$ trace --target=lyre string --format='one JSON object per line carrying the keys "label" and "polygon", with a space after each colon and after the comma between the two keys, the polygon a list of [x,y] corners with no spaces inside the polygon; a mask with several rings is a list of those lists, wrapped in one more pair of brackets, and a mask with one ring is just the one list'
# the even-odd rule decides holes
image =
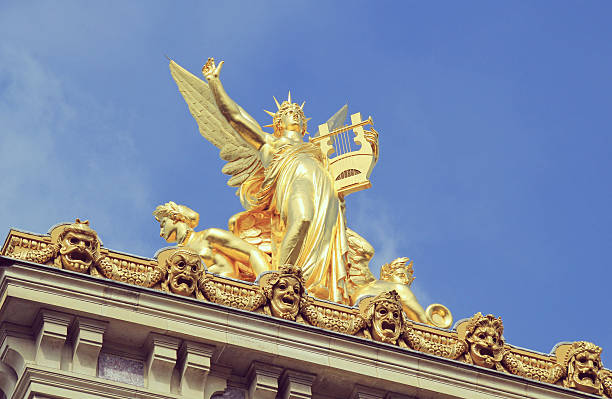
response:
{"label": "lyre string", "polygon": [[340,155],[340,146],[339,141],[337,135],[334,135],[333,138],[333,145],[336,157]]}

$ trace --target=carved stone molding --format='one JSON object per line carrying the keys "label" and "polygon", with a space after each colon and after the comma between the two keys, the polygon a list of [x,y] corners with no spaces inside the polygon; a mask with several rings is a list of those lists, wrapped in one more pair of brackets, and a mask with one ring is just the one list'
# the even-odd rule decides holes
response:
{"label": "carved stone molding", "polygon": [[353,390],[352,395],[351,393],[350,399],[385,399],[386,391],[378,389],[368,387],[360,385],[356,385]]}
{"label": "carved stone molding", "polygon": [[258,362],[253,362],[251,365],[247,374],[248,399],[275,399],[278,392],[278,381],[282,372],[282,368]]}
{"label": "carved stone molding", "polygon": [[98,357],[103,343],[103,336],[108,324],[109,323],[101,321],[80,317],[76,317],[71,327],[72,331],[72,341],[73,345],[72,360],[72,370],[77,373],[85,374],[96,377],[98,361]]}
{"label": "carved stone molding", "polygon": [[281,377],[280,388],[280,399],[308,399],[312,398],[312,385],[317,375],[290,370],[285,370]]}
{"label": "carved stone molding", "polygon": [[183,341],[178,353],[179,364],[180,366],[181,384],[180,391],[182,395],[191,398],[202,397],[206,383],[211,367],[211,358],[215,350],[215,346],[206,345],[199,343],[188,341]]}
{"label": "carved stone molding", "polygon": [[40,365],[44,365],[53,368],[61,369],[62,351],[68,335],[68,327],[72,321],[73,316],[64,313],[43,309],[38,314],[35,328],[37,332],[35,356],[35,362]]}
{"label": "carved stone molding", "polygon": [[151,333],[148,337],[146,347],[148,351],[148,355],[146,364],[147,374],[148,388],[156,391],[169,393],[170,391],[172,374],[177,362],[180,340],[176,338],[155,333]]}

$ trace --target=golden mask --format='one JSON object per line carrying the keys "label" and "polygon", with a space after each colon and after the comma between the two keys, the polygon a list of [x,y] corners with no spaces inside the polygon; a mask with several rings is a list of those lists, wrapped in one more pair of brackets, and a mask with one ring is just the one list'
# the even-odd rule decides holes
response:
{"label": "golden mask", "polygon": [[371,332],[372,336],[375,340],[394,344],[400,336],[402,328],[401,317],[401,308],[396,304],[389,302],[381,302],[376,304],[373,317]]}
{"label": "golden mask", "polygon": [[273,316],[286,319],[294,320],[298,313],[299,309],[301,294],[301,284],[297,278],[289,276],[284,276],[279,279],[272,289],[272,297],[270,300],[270,309]]}
{"label": "golden mask", "polygon": [[60,252],[59,250],[61,264],[64,269],[83,273],[88,271],[94,262],[97,254],[99,244],[96,233],[90,229],[87,222],[81,223],[77,218],[77,222],[66,227],[61,234],[59,238],[60,244]]}
{"label": "golden mask", "polygon": [[601,355],[601,348],[589,342],[582,341],[573,343],[566,360],[567,366],[567,377],[564,382],[564,386],[577,389],[583,392],[598,394],[603,393],[603,386],[600,377],[600,371],[602,367],[600,355]]}
{"label": "golden mask", "polygon": [[466,333],[466,340],[469,344],[471,357],[474,364],[484,367],[492,368],[502,360],[504,354],[503,327],[501,318],[496,318],[492,315],[483,316],[478,312],[471,320]]}
{"label": "golden mask", "polygon": [[204,267],[199,256],[197,254],[182,250],[179,250],[167,260],[168,272],[166,280],[164,284],[170,291],[176,294],[186,296],[194,296],[198,283],[204,272]]}
{"label": "golden mask", "polygon": [[268,300],[269,308],[269,314],[273,316],[289,320],[296,320],[301,308],[301,302],[304,291],[304,282],[300,268],[290,265],[283,265],[278,272],[271,272],[262,274],[259,280],[259,284],[262,288],[264,294]]}
{"label": "golden mask", "polygon": [[388,292],[384,292],[374,297],[366,297],[359,302],[360,313],[367,323],[370,337],[377,341],[393,344],[397,344],[400,337],[404,330],[404,326],[406,322],[402,310],[401,300],[398,293],[393,290]]}

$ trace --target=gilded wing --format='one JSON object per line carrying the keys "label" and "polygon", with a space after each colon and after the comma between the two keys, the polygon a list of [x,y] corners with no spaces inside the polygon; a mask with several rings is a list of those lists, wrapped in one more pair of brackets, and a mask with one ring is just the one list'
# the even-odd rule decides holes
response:
{"label": "gilded wing", "polygon": [[[234,187],[239,187],[249,176],[262,167],[258,152],[250,146],[237,134],[218,109],[212,92],[207,83],[192,74],[171,60],[169,65],[171,73],[192,115],[198,124],[201,135],[217,147],[220,151],[220,157],[228,163],[223,167],[222,172],[231,176],[227,184]],[[254,121],[241,107],[240,112],[247,118]]]}

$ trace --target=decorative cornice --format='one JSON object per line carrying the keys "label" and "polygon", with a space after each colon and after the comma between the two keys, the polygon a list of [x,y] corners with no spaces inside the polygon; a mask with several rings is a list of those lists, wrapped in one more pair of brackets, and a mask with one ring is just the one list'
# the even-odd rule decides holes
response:
{"label": "decorative cornice", "polygon": [[[547,355],[515,348],[504,342],[501,335],[504,327],[500,318],[478,314],[458,324],[456,330],[447,330],[425,325],[401,318],[395,328],[401,329],[399,337],[385,342],[414,350],[485,367],[530,379],[567,386],[581,391],[582,385],[565,383],[571,365],[567,351]],[[264,277],[254,284],[209,274],[203,266],[196,288],[191,296],[195,303],[209,302],[229,307],[285,319],[331,331],[368,338],[374,341],[385,339],[373,330],[376,325],[373,312],[363,312],[359,308],[332,303],[309,296],[306,292],[300,293],[295,313],[275,314],[272,292],[278,279]],[[167,277],[170,267],[167,263],[172,256],[172,251],[186,250],[184,248],[168,249],[162,261],[120,253],[102,247],[98,258],[90,269],[82,272],[98,279],[111,280],[160,291],[162,295],[174,295],[171,288],[162,289],[162,283]],[[42,264],[57,272],[59,262],[54,257],[48,258],[49,248],[60,243],[53,242],[51,236],[11,230],[2,249],[1,255],[36,263]],[[606,387],[612,386],[612,372],[603,368],[600,361],[598,368],[592,371],[602,377],[597,389],[601,395],[608,395]],[[374,304],[390,304],[394,294],[390,292],[369,299]],[[478,338],[477,330],[482,326],[489,326],[488,331],[496,331],[495,336]],[[497,341],[497,345],[488,349],[483,347],[486,340]],[[283,274],[291,274],[291,268],[285,268]],[[157,341],[155,345],[164,345],[163,341]],[[487,355],[492,349],[493,355]]]}

